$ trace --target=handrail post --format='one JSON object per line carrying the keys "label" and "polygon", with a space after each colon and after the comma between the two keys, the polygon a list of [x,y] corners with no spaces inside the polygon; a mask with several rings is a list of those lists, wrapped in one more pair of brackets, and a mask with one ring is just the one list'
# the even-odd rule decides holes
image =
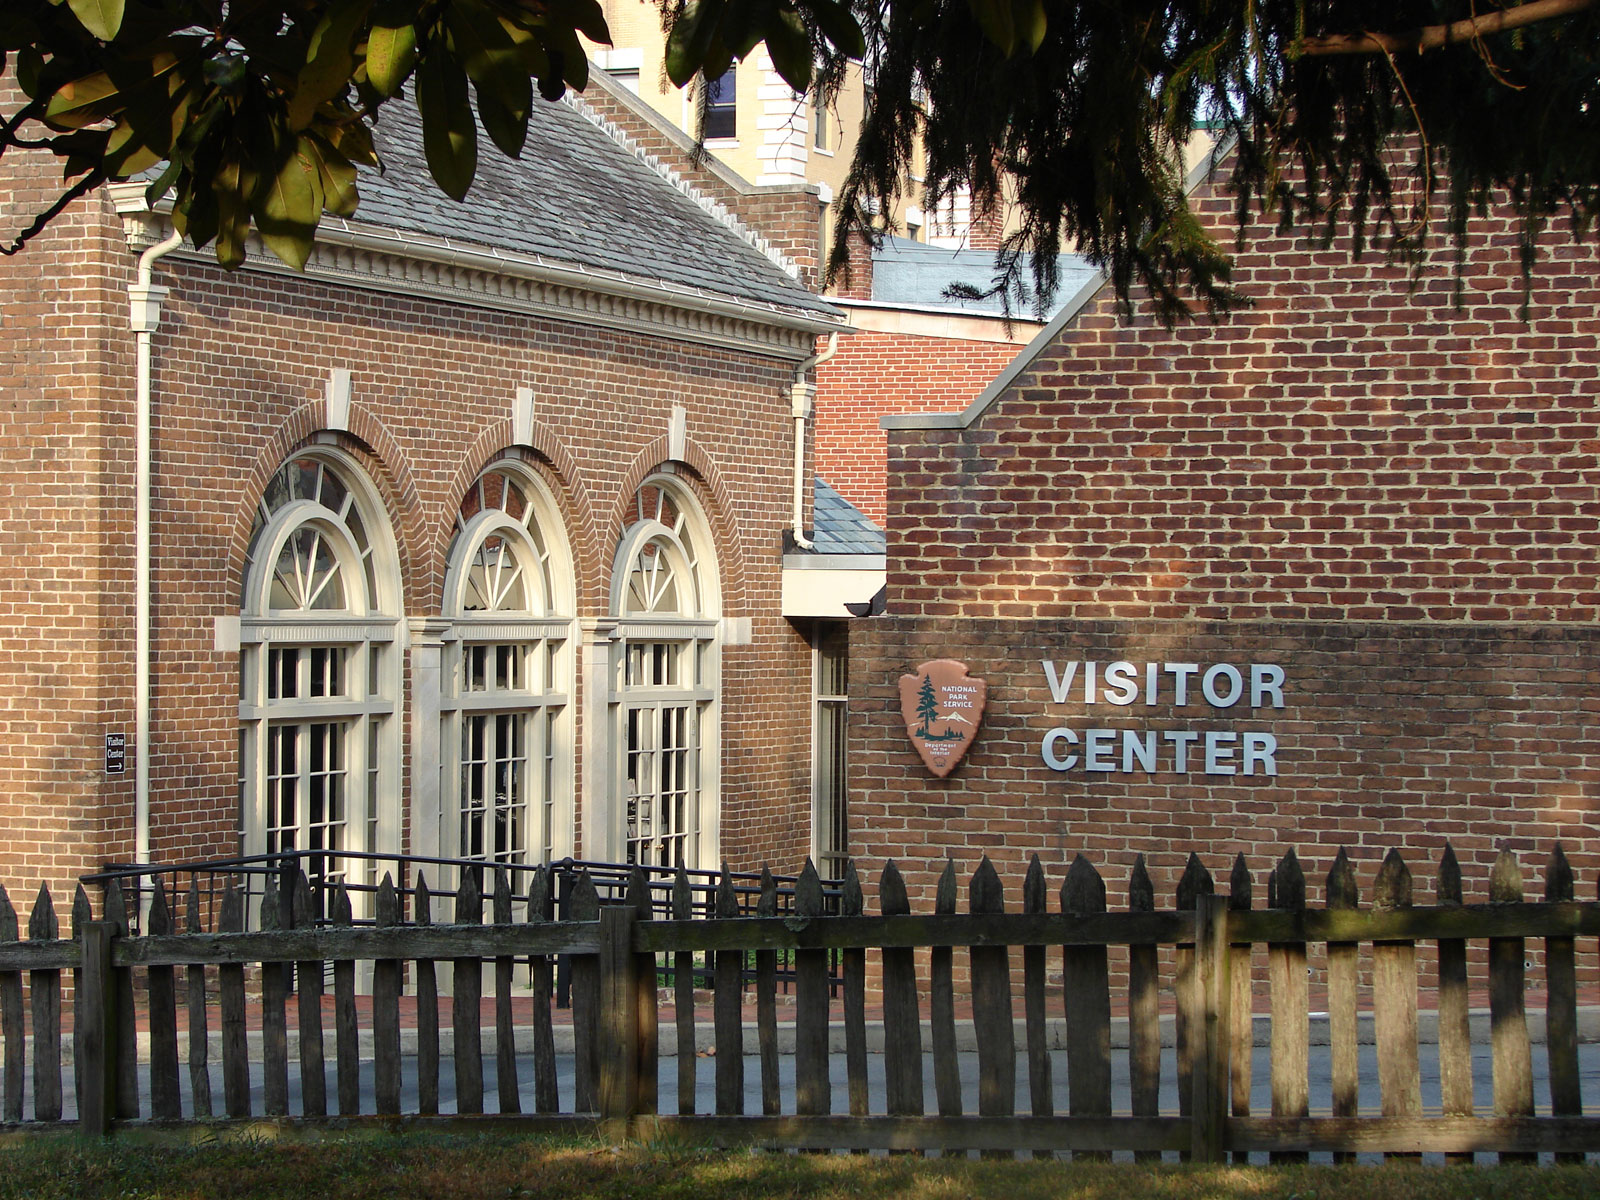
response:
{"label": "handrail post", "polygon": [[77,1049],[84,1057],[79,1076],[82,1081],[83,1093],[78,1099],[80,1131],[87,1137],[103,1138],[111,1132],[116,1089],[116,993],[113,984],[112,953],[115,925],[107,921],[89,921],[84,924],[81,934],[83,1004],[79,1007],[83,1024]]}
{"label": "handrail post", "polygon": [[1229,1091],[1230,1048],[1229,1043],[1230,961],[1228,897],[1211,895],[1197,897],[1195,941],[1197,980],[1195,992],[1198,1011],[1195,1026],[1198,1043],[1192,1078],[1192,1130],[1191,1153],[1194,1162],[1222,1163],[1226,1148],[1225,1128]]}
{"label": "handrail post", "polygon": [[639,1033],[637,965],[632,942],[637,915],[632,905],[611,905],[600,909],[600,940],[601,1050],[599,1067],[598,1096],[600,1116],[605,1123],[621,1122],[623,1136],[639,1105]]}

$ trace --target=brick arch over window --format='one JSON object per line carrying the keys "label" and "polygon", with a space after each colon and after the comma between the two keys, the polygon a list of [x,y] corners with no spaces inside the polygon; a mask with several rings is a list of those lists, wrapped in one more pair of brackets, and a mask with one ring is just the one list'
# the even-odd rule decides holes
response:
{"label": "brick arch over window", "polygon": [[[527,446],[536,456],[527,462],[554,494],[566,532],[578,582],[578,609],[585,612],[603,593],[596,583],[604,574],[606,553],[595,519],[595,509],[575,458],[549,425],[534,421]],[[431,595],[438,595],[444,579],[446,549],[456,512],[454,505],[492,461],[513,446],[513,422],[507,417],[484,428],[467,451],[447,489],[448,505],[439,515],[434,533],[426,542]]]}
{"label": "brick arch over window", "polygon": [[[665,435],[642,448],[623,478],[607,528],[614,530],[627,524],[627,511],[641,485],[654,473],[679,465],[690,468],[682,477],[701,504],[712,533],[720,575],[721,610],[724,615],[735,615],[747,612],[747,586],[742,541],[733,514],[731,494],[714,461],[693,439],[686,440],[682,460],[669,458],[669,441]],[[610,596],[612,562],[605,561],[603,596]]]}
{"label": "brick arch over window", "polygon": [[354,457],[381,497],[396,539],[404,607],[413,610],[422,598],[416,590],[418,547],[425,545],[423,509],[405,453],[382,423],[359,405],[351,405],[349,432],[329,430],[324,426],[326,407],[320,399],[298,407],[263,444],[242,491],[250,501],[237,512],[229,549],[229,587],[236,595],[242,586],[249,541],[260,498],[276,472],[291,455],[309,445],[320,434],[335,438],[334,445]]}

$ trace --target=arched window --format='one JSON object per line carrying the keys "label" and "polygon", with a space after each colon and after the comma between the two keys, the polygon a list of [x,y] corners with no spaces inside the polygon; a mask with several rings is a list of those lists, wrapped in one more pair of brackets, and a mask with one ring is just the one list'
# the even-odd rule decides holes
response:
{"label": "arched window", "polygon": [[326,870],[332,878],[344,878],[348,864],[336,857],[342,851],[399,850],[398,743],[395,715],[399,681],[397,638],[400,606],[397,561],[392,536],[377,495],[353,460],[329,446],[296,453],[273,477],[260,500],[247,554],[241,601],[241,816],[246,852],[331,851]]}
{"label": "arched window", "polygon": [[694,865],[715,859],[717,843],[717,699],[719,679],[717,570],[708,527],[691,493],[669,474],[649,478],[636,493],[618,541],[613,575],[612,612],[618,623],[613,663],[612,714],[615,740],[623,752],[616,766],[615,794],[621,795],[626,862],[663,866]]}
{"label": "arched window", "polygon": [[444,784],[452,819],[445,822],[446,855],[509,863],[549,860],[571,854],[573,835],[571,724],[573,590],[571,564],[554,500],[534,476],[514,458],[505,458],[487,468],[462,498],[448,555],[444,614],[453,624],[446,646],[445,695],[441,700]]}

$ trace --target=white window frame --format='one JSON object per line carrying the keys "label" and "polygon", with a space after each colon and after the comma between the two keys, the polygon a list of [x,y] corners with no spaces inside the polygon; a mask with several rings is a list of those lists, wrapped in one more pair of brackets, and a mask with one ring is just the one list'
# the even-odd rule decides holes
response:
{"label": "white window frame", "polygon": [[[825,878],[839,878],[849,854],[847,744],[848,710],[848,639],[845,630],[836,631],[845,637],[842,655],[846,677],[845,689],[837,692],[825,688],[823,683],[825,659],[824,639],[839,622],[818,621],[814,627],[812,641],[812,860]],[[837,744],[825,737],[824,708],[831,708],[838,712]],[[835,764],[839,769],[837,784],[842,794],[837,797],[827,793],[825,785]]]}
{"label": "white window frame", "polygon": [[[611,638],[609,721],[612,747],[609,790],[614,800],[607,841],[619,861],[627,861],[637,845],[629,830],[630,791],[629,758],[653,752],[659,764],[661,747],[643,747],[629,754],[629,713],[647,714],[653,731],[662,728],[664,711],[685,710],[687,752],[681,782],[688,792],[684,828],[666,831],[670,837],[683,837],[684,863],[691,868],[717,863],[720,857],[720,599],[717,564],[708,522],[694,494],[672,474],[660,471],[642,483],[619,540],[613,567],[610,612],[615,623]],[[678,601],[671,610],[636,611],[628,600],[631,579],[639,556],[653,548],[677,575]],[[656,647],[676,665],[672,683],[629,681],[629,652],[638,647],[654,658]],[[662,520],[663,506],[650,501],[658,493],[670,498],[675,513],[670,524]],[[670,864],[659,839],[644,862]],[[653,813],[661,813],[660,771],[654,772]]]}
{"label": "white window frame", "polygon": [[[451,624],[444,641],[440,705],[440,783],[445,808],[441,852],[446,857],[478,857],[464,840],[465,742],[469,723],[479,720],[498,731],[501,717],[519,721],[525,767],[522,780],[525,809],[521,845],[490,848],[483,861],[537,863],[573,854],[576,824],[573,787],[576,593],[570,548],[555,498],[515,451],[487,466],[468,491],[469,498],[491,476],[503,476],[521,492],[524,510],[520,520],[501,507],[483,507],[468,520],[459,519],[447,566],[443,614]],[[537,592],[527,607],[477,612],[466,607],[471,566],[484,542],[497,536],[512,548],[526,580]],[[522,683],[516,687],[496,687],[489,681],[502,652],[521,663]],[[492,663],[483,689],[468,685],[468,664],[478,651]]]}
{"label": "white window frame", "polygon": [[[258,505],[258,520],[244,574],[240,629],[240,833],[246,855],[268,852],[272,729],[298,727],[300,746],[307,747],[315,729],[331,724],[340,727],[344,781],[344,843],[329,850],[400,852],[400,695],[402,644],[398,558],[389,520],[380,499],[358,462],[332,444],[318,443],[288,456],[273,480],[304,463],[314,463],[341,482],[346,495],[337,512],[314,498],[296,497],[269,509],[272,484]],[[283,548],[298,530],[310,527],[319,533],[337,561],[346,602],[341,608],[272,608],[273,572]],[[335,695],[310,695],[311,656],[323,649],[343,655],[343,688]],[[298,656],[296,696],[271,695],[271,665],[276,653]],[[272,848],[307,850],[309,794],[298,796],[295,845]],[[350,881],[372,883],[378,865],[370,863]],[[348,518],[354,512],[367,537],[364,552]],[[329,878],[346,877],[342,864],[334,863]],[[298,765],[302,785],[310,779],[309,765]]]}

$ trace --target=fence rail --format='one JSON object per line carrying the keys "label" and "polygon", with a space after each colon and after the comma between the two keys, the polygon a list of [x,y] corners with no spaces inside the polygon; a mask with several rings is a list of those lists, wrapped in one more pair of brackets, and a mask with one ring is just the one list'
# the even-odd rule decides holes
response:
{"label": "fence rail", "polygon": [[[1411,872],[1395,851],[1381,865],[1368,909],[1359,907],[1355,875],[1341,852],[1315,909],[1293,851],[1267,874],[1267,909],[1252,908],[1252,875],[1241,857],[1224,896],[1193,855],[1170,910],[1159,910],[1141,858],[1129,878],[1127,911],[1108,911],[1105,882],[1084,857],[1070,865],[1051,913],[1044,871],[1036,857],[1012,906],[987,859],[970,879],[963,913],[953,864],[941,876],[931,913],[913,914],[899,870],[888,864],[878,882],[878,912],[870,916],[852,865],[829,912],[810,864],[794,881],[792,911],[779,917],[772,876],[762,876],[751,916],[723,873],[704,917],[681,871],[664,912],[641,873],[604,904],[592,875],[580,876],[560,921],[545,919],[552,873],[537,870],[516,898],[503,871],[486,897],[469,870],[452,897],[434,898],[420,874],[404,894],[386,877],[372,895],[370,925],[354,925],[347,888],[316,912],[302,872],[284,905],[270,873],[250,931],[244,890],[228,884],[208,928],[198,878],[191,882],[181,923],[159,887],[136,937],[119,878],[108,879],[100,920],[80,886],[63,939],[49,891],[39,891],[22,941],[14,908],[0,888],[0,1120],[21,1130],[64,1123],[63,972],[72,972],[72,1094],[81,1131],[101,1135],[134,1122],[231,1120],[519,1123],[543,1128],[677,1131],[703,1142],[780,1147],[1151,1155],[1174,1152],[1205,1162],[1263,1152],[1282,1162],[1316,1152],[1569,1157],[1600,1149],[1600,1118],[1584,1118],[1578,1068],[1575,939],[1600,935],[1600,904],[1574,902],[1572,873],[1558,847],[1546,872],[1546,902],[1527,903],[1516,858],[1503,852],[1491,872],[1488,904],[1466,905],[1453,852],[1439,863],[1434,906],[1413,905]],[[1468,1018],[1468,943],[1486,941],[1493,1106],[1475,1111]],[[1437,963],[1439,1112],[1424,1112],[1418,1041],[1418,942]],[[1542,939],[1550,1106],[1537,1116],[1525,1005],[1528,939]],[[1308,947],[1325,968],[1330,1078],[1314,1100],[1308,1061]],[[1251,1112],[1252,997],[1264,987],[1270,1012],[1270,1113]],[[775,991],[778,956],[793,962],[792,1082],[782,1073]],[[550,1000],[555,959],[571,962],[571,1065],[558,1053]],[[1362,1111],[1356,1038],[1366,1011],[1375,1027],[1377,1103]],[[695,1055],[694,956],[711,979],[711,1063]],[[958,1049],[956,1005],[969,1003],[977,1060],[975,1113]],[[1161,993],[1174,991],[1176,1089],[1162,1085]],[[882,1058],[871,1068],[865,1006],[870,971],[882,1005]],[[829,1084],[830,1022],[843,1026],[844,1087]],[[660,1022],[667,1011],[677,1038],[674,1079],[664,1080]],[[759,1114],[746,1112],[746,1055],[758,1076]],[[1126,1013],[1126,1048],[1112,1049],[1113,1008]],[[1113,1111],[1113,1077],[1126,1081],[1125,1111]],[[1059,1114],[1055,1072],[1065,1061],[1065,1112]],[[1064,1054],[1051,1044],[1051,1024],[1064,1028]],[[357,1003],[358,971],[371,1000]],[[956,951],[966,953],[959,996]],[[222,1096],[212,1096],[214,1052]],[[246,1031],[258,1003],[260,1034]]]}

